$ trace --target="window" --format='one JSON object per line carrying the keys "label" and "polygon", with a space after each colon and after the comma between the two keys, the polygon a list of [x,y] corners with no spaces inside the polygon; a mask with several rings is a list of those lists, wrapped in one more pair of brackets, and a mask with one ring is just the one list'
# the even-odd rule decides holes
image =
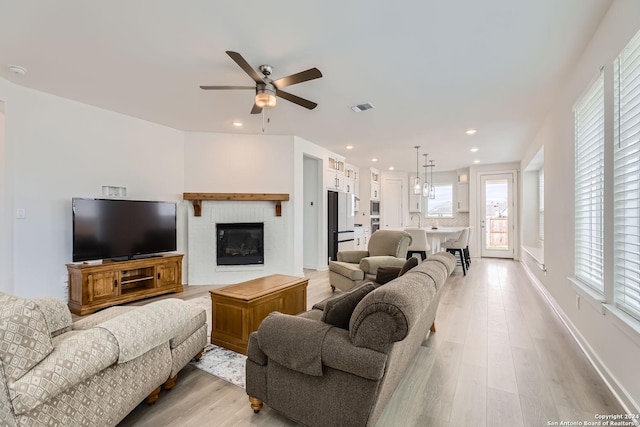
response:
{"label": "window", "polygon": [[539,240],[544,241],[544,170],[540,169],[538,172],[538,236]]}
{"label": "window", "polygon": [[453,217],[453,184],[434,184],[435,192],[435,199],[427,199],[428,202],[427,217]]}
{"label": "window", "polygon": [[614,175],[613,179],[614,193],[614,299],[617,307],[640,320],[640,33],[638,33],[625,48],[614,63]]}
{"label": "window", "polygon": [[602,294],[604,290],[603,269],[603,261],[604,169],[604,80],[602,73],[574,107],[575,143],[575,278]]}

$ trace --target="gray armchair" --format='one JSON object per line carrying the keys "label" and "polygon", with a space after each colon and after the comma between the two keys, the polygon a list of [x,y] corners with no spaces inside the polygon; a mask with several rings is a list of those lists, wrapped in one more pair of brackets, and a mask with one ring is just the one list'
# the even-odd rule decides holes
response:
{"label": "gray armchair", "polygon": [[379,267],[401,267],[406,260],[407,250],[412,241],[411,235],[405,231],[387,230],[377,230],[370,238],[367,251],[341,251],[337,253],[337,261],[331,261],[329,266],[330,274],[330,283],[332,290],[338,289],[347,291],[366,280],[374,280]]}

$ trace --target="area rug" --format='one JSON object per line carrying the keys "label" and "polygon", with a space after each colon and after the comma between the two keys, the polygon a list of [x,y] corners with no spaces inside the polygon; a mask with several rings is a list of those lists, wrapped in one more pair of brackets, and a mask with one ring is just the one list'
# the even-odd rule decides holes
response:
{"label": "area rug", "polygon": [[[190,364],[215,376],[240,387],[245,388],[245,374],[246,356],[224,348],[208,343],[204,350],[203,357],[198,361],[192,361]],[[211,333],[211,321],[212,317],[210,296],[204,296],[185,301],[203,308],[207,311],[207,319],[208,329],[207,336],[210,337]]]}
{"label": "area rug", "polygon": [[206,345],[203,356],[199,361],[192,361],[190,364],[200,369],[235,385],[240,387],[245,388],[245,372],[246,356],[224,348],[211,344]]}

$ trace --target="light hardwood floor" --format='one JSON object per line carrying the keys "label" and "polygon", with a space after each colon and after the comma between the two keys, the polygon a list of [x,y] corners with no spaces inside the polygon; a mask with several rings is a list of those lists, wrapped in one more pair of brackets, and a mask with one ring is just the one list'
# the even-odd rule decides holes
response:
{"label": "light hardwood floor", "polygon": [[[437,332],[427,336],[407,372],[378,421],[376,426],[427,426],[530,427],[547,426],[549,421],[595,421],[594,414],[616,414],[624,412],[557,317],[530,281],[520,264],[511,260],[474,259],[466,278],[457,267],[442,296],[436,320]],[[162,392],[156,405],[141,404],[121,422],[121,426],[285,426],[295,424],[266,406],[259,414],[252,413],[244,390],[188,365],[180,374],[176,388]],[[330,295],[327,271],[306,273],[310,280],[308,291],[308,307]],[[189,299],[207,295],[212,286],[191,286],[179,298]]]}

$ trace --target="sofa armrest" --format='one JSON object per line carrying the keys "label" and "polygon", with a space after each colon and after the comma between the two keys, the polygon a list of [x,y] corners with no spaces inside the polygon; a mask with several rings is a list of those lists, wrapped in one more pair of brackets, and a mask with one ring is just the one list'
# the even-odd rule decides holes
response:
{"label": "sofa armrest", "polygon": [[335,327],[330,329],[325,338],[322,349],[322,361],[323,365],[329,367],[361,377],[373,380],[379,380],[384,376],[387,358],[387,354],[363,347],[358,347],[353,345],[349,338],[349,331]]}
{"label": "sofa armrest", "polygon": [[114,337],[107,331],[100,328],[71,332],[60,336],[52,352],[20,378],[14,382],[9,384],[9,391],[14,409],[16,415],[23,414],[33,409],[64,391],[88,379],[116,362],[118,357],[118,345]]}
{"label": "sofa armrest", "polygon": [[259,345],[258,339],[257,332],[252,332],[249,336],[248,344],[247,349],[247,358],[257,364],[261,366],[267,365],[268,359],[267,355],[262,351]]}
{"label": "sofa armrest", "polygon": [[405,259],[391,256],[373,256],[371,257],[365,257],[360,260],[359,267],[367,274],[375,275],[378,268],[383,266],[388,267],[402,267],[406,261]]}
{"label": "sofa armrest", "polygon": [[309,375],[322,376],[322,344],[327,331],[332,327],[325,323],[301,317],[283,314],[279,312],[272,312],[263,320],[258,329],[258,342],[262,350],[269,358],[290,369]]}
{"label": "sofa armrest", "polygon": [[360,250],[354,250],[352,251],[339,251],[337,254],[337,261],[352,263],[356,264],[360,262],[362,258],[369,256],[369,252]]}
{"label": "sofa armrest", "polygon": [[[320,321],[294,316],[277,313],[277,321],[263,322],[258,331],[250,335],[247,355],[249,360],[261,366],[267,365],[270,359],[290,369],[307,374],[305,366],[301,368],[304,360],[317,357],[316,362],[320,362],[322,366],[328,367],[372,380],[380,380],[384,374],[387,359],[387,355],[367,348],[354,346],[350,340],[348,331],[327,325]],[[301,338],[311,331],[326,330],[319,347],[315,349],[312,341]],[[278,345],[282,342],[291,343],[294,350],[288,349],[283,349]],[[292,357],[296,358],[294,362],[287,360]],[[275,335],[278,341],[274,340]]]}

